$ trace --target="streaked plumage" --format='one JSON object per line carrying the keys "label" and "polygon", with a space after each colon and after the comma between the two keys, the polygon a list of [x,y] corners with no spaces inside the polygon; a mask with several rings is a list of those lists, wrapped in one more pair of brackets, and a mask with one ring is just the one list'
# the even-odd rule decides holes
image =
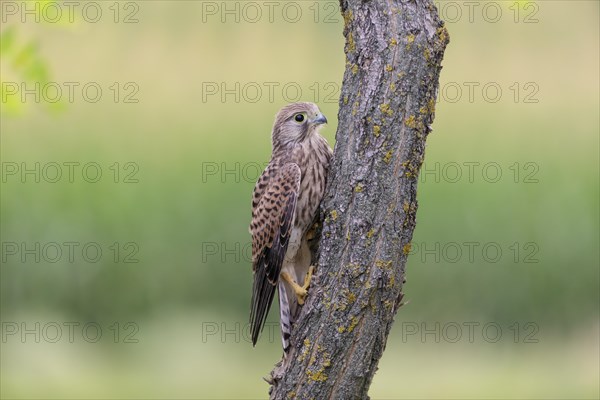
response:
{"label": "streaked plumage", "polygon": [[254,279],[250,320],[253,345],[256,344],[270,308],[277,286],[279,293],[281,329],[284,352],[288,350],[292,325],[297,317],[306,292],[301,288],[309,271],[311,260],[306,235],[312,223],[325,190],[326,178],[332,151],[327,142],[318,132],[321,125],[327,121],[314,103],[295,103],[283,107],[277,114],[272,132],[272,156],[270,162],[257,182],[254,190],[250,231],[252,235],[252,254]]}

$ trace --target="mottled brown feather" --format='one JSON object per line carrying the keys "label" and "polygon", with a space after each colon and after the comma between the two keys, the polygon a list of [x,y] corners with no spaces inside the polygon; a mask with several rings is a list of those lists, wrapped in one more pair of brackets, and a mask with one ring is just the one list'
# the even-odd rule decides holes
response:
{"label": "mottled brown feather", "polygon": [[274,297],[279,275],[288,246],[289,236],[295,213],[301,177],[299,165],[293,163],[288,163],[279,168],[267,169],[258,181],[266,181],[268,185],[253,208],[253,221],[250,228],[252,236],[252,252],[254,279],[250,320],[253,343],[255,344],[262,329]]}

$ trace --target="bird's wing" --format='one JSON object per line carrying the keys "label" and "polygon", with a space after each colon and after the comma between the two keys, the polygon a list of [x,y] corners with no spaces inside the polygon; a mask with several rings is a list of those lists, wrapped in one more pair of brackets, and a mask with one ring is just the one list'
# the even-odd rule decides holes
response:
{"label": "bird's wing", "polygon": [[[268,180],[267,186],[253,210],[253,216],[250,228],[252,236],[252,253],[254,281],[251,308],[250,320],[253,344],[255,344],[263,327],[273,299],[281,269],[287,249],[295,212],[298,195],[300,187],[301,174],[299,166],[294,163],[288,163],[281,167]],[[262,176],[259,182],[263,181]]]}

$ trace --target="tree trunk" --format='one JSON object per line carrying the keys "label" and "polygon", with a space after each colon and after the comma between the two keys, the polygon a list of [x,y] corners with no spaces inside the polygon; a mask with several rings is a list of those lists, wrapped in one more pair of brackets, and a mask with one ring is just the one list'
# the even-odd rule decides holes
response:
{"label": "tree trunk", "polygon": [[344,20],[346,67],[340,101],[339,120],[334,155],[328,179],[328,186],[321,207],[322,228],[317,259],[317,275],[312,281],[307,301],[293,331],[290,364],[275,370],[271,399],[365,399],[385,346],[395,313],[401,304],[405,265],[415,224],[417,179],[423,161],[426,138],[433,120],[441,62],[449,38],[432,0],[389,0],[385,1],[341,0],[341,9]]}

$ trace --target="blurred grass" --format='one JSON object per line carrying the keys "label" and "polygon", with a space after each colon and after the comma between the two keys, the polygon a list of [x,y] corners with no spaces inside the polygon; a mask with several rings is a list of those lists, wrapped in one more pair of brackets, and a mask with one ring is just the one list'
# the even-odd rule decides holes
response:
{"label": "blurred grass", "polygon": [[[104,89],[116,82],[136,82],[140,88],[138,104],[73,102],[61,112],[49,111],[43,104],[27,103],[18,116],[1,114],[1,154],[3,162],[99,162],[106,174],[114,162],[139,164],[138,183],[86,182],[33,183],[3,182],[0,200],[2,242],[99,242],[105,250],[112,242],[136,242],[140,248],[138,264],[113,263],[108,255],[99,263],[23,263],[11,259],[1,264],[1,321],[103,321],[105,327],[116,321],[135,321],[140,325],[139,344],[35,343],[9,339],[2,347],[1,397],[6,398],[263,398],[266,386],[261,380],[280,355],[279,341],[262,341],[255,350],[244,340],[202,341],[202,322],[247,321],[251,281],[250,263],[242,256],[210,257],[203,263],[203,243],[225,243],[229,249],[249,243],[247,229],[252,179],[201,179],[206,162],[232,166],[269,161],[272,117],[285,101],[281,95],[254,103],[202,99],[202,82],[299,82],[306,96],[312,83],[341,82],[344,65],[342,24],[287,23],[223,24],[217,19],[199,24],[200,2],[141,2],[138,25],[102,23],[70,26],[18,24],[18,38],[24,43],[34,39],[54,81],[99,82]],[[417,253],[409,258],[405,291],[410,304],[400,310],[396,322],[493,321],[504,327],[534,321],[539,327],[539,343],[467,343],[403,342],[396,326],[370,392],[373,398],[598,398],[599,210],[598,175],[598,3],[578,2],[576,7],[560,2],[541,2],[538,24],[514,24],[508,14],[497,24],[463,21],[448,26],[451,36],[440,85],[456,82],[498,82],[505,92],[498,103],[485,103],[478,92],[474,102],[439,100],[426,155],[426,167],[453,162],[500,163],[505,176],[496,184],[483,180],[437,183],[429,176],[420,181],[418,222],[413,243],[498,242],[506,253],[498,263],[488,263],[479,256],[475,262],[433,262]],[[537,104],[513,103],[510,85],[534,81],[539,87]],[[515,263],[508,248],[513,242],[538,244],[537,264]],[[513,183],[508,166],[533,162],[539,166],[538,183]],[[323,134],[334,144],[337,104],[318,102],[330,122]],[[565,33],[561,26],[578,25]],[[275,308],[269,321],[277,321]]]}
{"label": "blurred grass", "polygon": [[[101,342],[94,344],[87,343],[76,335],[74,344],[63,341],[53,344],[15,344],[6,347],[2,359],[3,378],[2,391],[3,398],[143,398],[248,399],[263,398],[268,385],[260,378],[267,375],[279,353],[279,337],[272,342],[264,340],[253,350],[246,336],[230,334],[223,340],[220,333],[203,338],[203,324],[208,322],[225,323],[232,329],[237,317],[205,309],[200,311],[162,310],[161,316],[150,321],[139,321],[139,344],[112,344],[112,334],[106,331]],[[486,396],[490,398],[594,398],[597,392],[595,381],[597,376],[598,326],[569,339],[541,337],[538,344],[513,343],[511,338],[494,344],[482,342],[476,336],[476,342],[436,343],[411,340],[403,342],[397,331],[393,334],[374,380],[370,396],[374,399],[480,398]],[[64,320],[64,315],[29,315],[32,321]],[[560,349],[553,348],[551,343],[560,343]]]}

